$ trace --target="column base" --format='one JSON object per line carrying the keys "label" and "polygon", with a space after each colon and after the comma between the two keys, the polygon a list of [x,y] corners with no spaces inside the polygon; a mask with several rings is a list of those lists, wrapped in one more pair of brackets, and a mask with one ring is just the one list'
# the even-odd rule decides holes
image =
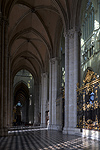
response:
{"label": "column base", "polygon": [[41,123],[40,127],[44,127],[45,129],[47,127],[45,123]]}
{"label": "column base", "polygon": [[68,134],[76,135],[81,136],[82,136],[82,134],[81,129],[77,128],[68,128]]}
{"label": "column base", "polygon": [[62,131],[62,125],[56,125],[58,131]]}
{"label": "column base", "polygon": [[68,134],[75,135],[82,136],[82,130],[77,128],[68,128],[64,127],[63,132],[63,134]]}
{"label": "column base", "polygon": [[8,128],[0,128],[0,136],[8,136]]}
{"label": "column base", "polygon": [[68,134],[68,129],[69,128],[65,127],[63,129],[63,134]]}
{"label": "column base", "polygon": [[58,126],[56,125],[52,125],[52,124],[48,126],[48,129],[54,130],[58,130]]}

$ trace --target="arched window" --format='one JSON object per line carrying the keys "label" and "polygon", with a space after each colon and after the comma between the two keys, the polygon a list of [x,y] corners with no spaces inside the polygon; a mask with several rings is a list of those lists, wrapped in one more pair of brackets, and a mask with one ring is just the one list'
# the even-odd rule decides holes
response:
{"label": "arched window", "polygon": [[93,32],[94,28],[94,9],[93,4],[89,1],[87,4],[86,10],[84,11],[84,15],[82,16],[84,16],[82,24],[82,29],[83,27],[82,32],[82,37],[85,42]]}
{"label": "arched window", "polygon": [[91,1],[89,0],[87,3],[86,9],[84,11],[82,21],[82,25],[81,29],[82,31],[81,44],[81,57],[82,55],[81,60],[81,64],[84,64],[93,54],[94,42],[93,38],[94,34],[94,7]]}

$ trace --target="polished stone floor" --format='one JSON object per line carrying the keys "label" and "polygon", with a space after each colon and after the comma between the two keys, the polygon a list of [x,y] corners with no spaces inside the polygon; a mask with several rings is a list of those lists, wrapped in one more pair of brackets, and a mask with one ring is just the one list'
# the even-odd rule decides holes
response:
{"label": "polished stone floor", "polygon": [[9,136],[7,137],[0,137],[0,150],[59,150],[57,149],[62,150],[100,150],[100,141],[93,140],[85,138],[84,138],[77,136],[62,134],[62,132],[55,131],[51,130],[47,130],[46,128],[40,128],[42,129],[36,128],[38,129],[20,129],[9,131]]}

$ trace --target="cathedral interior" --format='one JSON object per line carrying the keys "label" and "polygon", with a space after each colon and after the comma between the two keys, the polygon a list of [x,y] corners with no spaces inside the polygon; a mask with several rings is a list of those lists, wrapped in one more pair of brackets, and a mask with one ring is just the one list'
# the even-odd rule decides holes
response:
{"label": "cathedral interior", "polygon": [[[0,140],[1,150],[8,150],[12,150],[10,141],[13,141],[17,150],[18,146],[15,141],[19,142],[19,149],[30,149],[28,150],[37,149],[68,149],[67,144],[68,140],[72,146],[75,141],[79,144],[80,148],[84,147],[84,138],[95,140],[97,140],[96,146],[99,150],[100,130],[100,63],[100,28],[99,30],[100,22],[100,0],[26,0],[0,0]],[[26,142],[29,147],[21,147],[20,140],[22,143]],[[8,145],[8,149],[5,144],[6,140],[5,138],[9,139]],[[78,149],[77,145],[69,148],[70,149]],[[57,143],[58,141],[63,143],[61,148]],[[27,143],[29,139],[31,143]],[[45,142],[43,146],[42,140]],[[54,133],[57,135],[53,137]],[[42,135],[39,138],[38,135]],[[73,142],[69,141],[73,139]],[[39,147],[39,141],[41,142]],[[54,141],[51,139],[54,138]]]}

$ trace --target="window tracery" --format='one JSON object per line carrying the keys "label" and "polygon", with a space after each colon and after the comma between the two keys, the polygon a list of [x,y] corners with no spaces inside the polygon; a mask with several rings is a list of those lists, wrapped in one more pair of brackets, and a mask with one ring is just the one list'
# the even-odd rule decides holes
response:
{"label": "window tracery", "polygon": [[90,58],[94,53],[94,45],[95,47],[94,38],[95,40],[94,35],[95,37],[94,30],[94,17],[95,19],[94,11],[94,7],[91,1],[89,0],[87,4],[86,8],[83,15],[82,27],[82,31],[81,44],[81,52],[82,56],[81,60],[81,64],[83,64],[90,59]]}

